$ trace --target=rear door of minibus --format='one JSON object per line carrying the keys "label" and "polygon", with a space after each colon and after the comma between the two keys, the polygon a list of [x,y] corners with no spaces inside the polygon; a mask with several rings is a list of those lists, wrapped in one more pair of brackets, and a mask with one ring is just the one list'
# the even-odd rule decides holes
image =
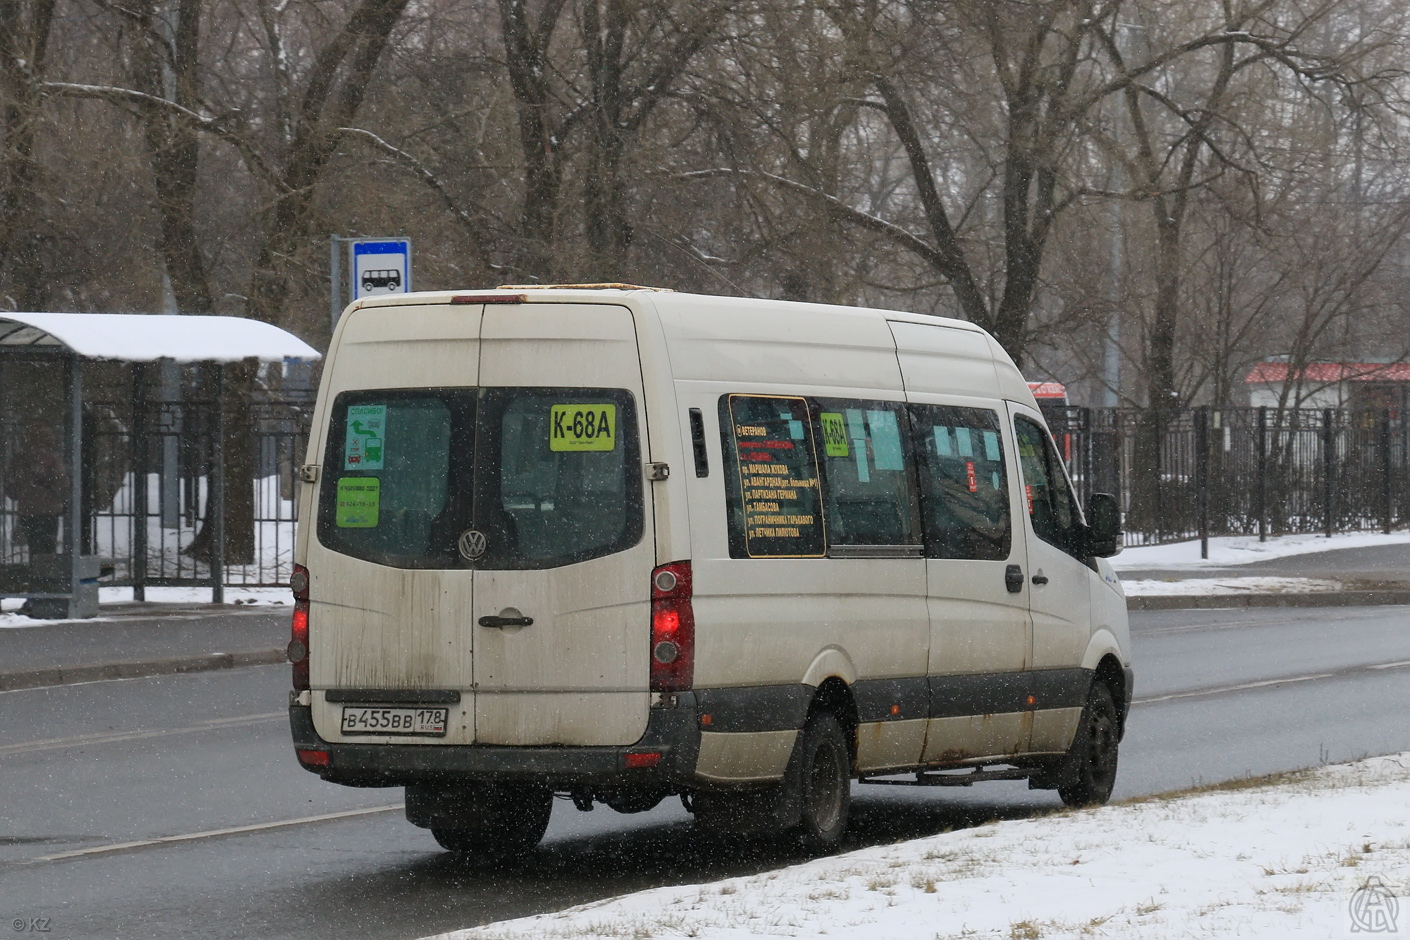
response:
{"label": "rear door of minibus", "polygon": [[649,711],[650,580],[654,559],[649,488],[643,484],[643,444],[647,429],[634,317],[627,307],[606,304],[526,303],[486,305],[482,327],[474,532],[466,549],[484,553],[474,560],[473,639],[476,743],[507,745],[625,745],[644,734]]}

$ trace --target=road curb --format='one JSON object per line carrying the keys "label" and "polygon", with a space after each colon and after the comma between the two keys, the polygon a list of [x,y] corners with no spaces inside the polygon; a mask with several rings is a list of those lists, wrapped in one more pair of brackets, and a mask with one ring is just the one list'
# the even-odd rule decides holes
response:
{"label": "road curb", "polygon": [[253,666],[287,663],[286,652],[282,648],[234,653],[218,653],[195,656],[39,669],[0,674],[0,691],[31,689],[97,681],[224,670]]}
{"label": "road curb", "polygon": [[1339,591],[1274,594],[1267,593],[1257,594],[1158,595],[1127,597],[1128,610],[1140,611],[1194,609],[1249,608],[1303,608],[1402,605],[1410,604],[1410,590],[1351,590]]}

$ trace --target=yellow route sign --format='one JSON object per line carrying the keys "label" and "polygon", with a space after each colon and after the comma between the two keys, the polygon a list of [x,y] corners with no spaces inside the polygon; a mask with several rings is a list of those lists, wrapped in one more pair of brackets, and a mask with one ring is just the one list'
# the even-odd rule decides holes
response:
{"label": "yellow route sign", "polygon": [[552,405],[550,417],[550,452],[606,452],[615,450],[617,422],[616,405],[608,403],[596,404],[580,404]]}

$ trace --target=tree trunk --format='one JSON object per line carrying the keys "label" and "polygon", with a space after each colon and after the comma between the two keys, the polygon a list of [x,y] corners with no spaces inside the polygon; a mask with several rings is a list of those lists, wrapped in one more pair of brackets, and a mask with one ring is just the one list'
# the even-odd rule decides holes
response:
{"label": "tree trunk", "polygon": [[498,0],[509,83],[515,100],[524,170],[524,184],[519,223],[519,247],[516,267],[529,277],[551,282],[554,278],[553,250],[562,178],[560,155],[562,129],[551,119],[552,104],[546,72],[548,49],[566,0],[551,0],[545,5],[537,24],[529,24],[523,0]]}
{"label": "tree trunk", "polygon": [[54,0],[0,0],[0,95],[5,100],[0,110],[0,130],[3,134],[3,148],[0,152],[0,273],[10,304],[21,310],[41,310],[46,304],[39,233],[35,229],[38,170],[34,154],[41,101],[39,85],[45,69],[47,45],[54,12]]}
{"label": "tree trunk", "polygon": [[[159,247],[179,313],[213,313],[214,302],[195,227],[195,195],[199,162],[199,132],[188,122],[154,106],[144,113],[144,138],[151,166],[160,219]],[[193,110],[199,107],[201,91],[199,53],[201,0],[181,0],[176,4],[174,37],[167,47],[173,55],[168,64],[158,30],[156,2],[148,0],[134,11],[142,27],[137,34],[132,58],[133,86],[139,91]]]}

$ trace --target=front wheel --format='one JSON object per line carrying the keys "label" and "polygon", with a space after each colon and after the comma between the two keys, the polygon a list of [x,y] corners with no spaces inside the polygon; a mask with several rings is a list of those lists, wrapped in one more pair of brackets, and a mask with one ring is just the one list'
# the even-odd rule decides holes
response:
{"label": "front wheel", "polygon": [[1098,682],[1093,685],[1071,748],[1062,766],[1058,793],[1064,804],[1071,807],[1085,807],[1105,804],[1111,796],[1117,772],[1119,739],[1117,712],[1110,689],[1105,683]]}
{"label": "front wheel", "polygon": [[797,832],[801,843],[811,851],[828,851],[836,848],[847,825],[850,803],[851,759],[845,734],[836,717],[828,712],[820,712],[811,717],[801,733],[795,751],[795,764],[790,769],[790,785],[797,787],[801,810]]}

